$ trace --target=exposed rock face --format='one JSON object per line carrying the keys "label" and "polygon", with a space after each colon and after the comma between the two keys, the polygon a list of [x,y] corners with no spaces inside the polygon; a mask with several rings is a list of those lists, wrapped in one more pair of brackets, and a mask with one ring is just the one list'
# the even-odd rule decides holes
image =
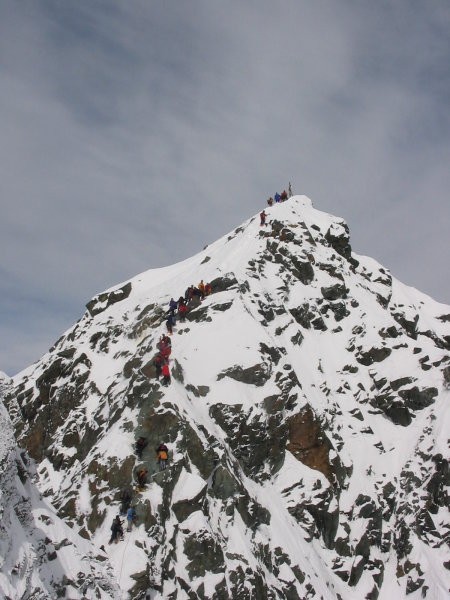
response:
{"label": "exposed rock face", "polygon": [[288,420],[289,434],[289,441],[286,447],[296,458],[309,467],[317,470],[324,474],[327,479],[332,480],[333,469],[329,459],[329,452],[331,445],[319,423],[315,417],[310,407],[306,406],[299,414],[293,416]]}
{"label": "exposed rock face", "polygon": [[218,375],[218,381],[224,377],[229,377],[237,381],[258,386],[262,386],[267,382],[270,377],[270,372],[265,364],[261,363],[244,369],[238,365],[228,369]]}
{"label": "exposed rock face", "polygon": [[33,482],[35,475],[33,467],[25,451],[20,451],[15,442],[12,425],[3,403],[4,392],[13,397],[10,382],[0,374],[0,428],[3,436],[0,445],[0,512],[2,516],[0,527],[0,597],[5,598],[53,598],[64,597],[93,599],[103,597],[119,599],[120,593],[105,553],[96,551],[94,546],[84,540],[63,523],[51,505],[42,499]]}
{"label": "exposed rock face", "polygon": [[88,302],[86,306],[91,316],[98,315],[112,305],[125,299],[130,295],[131,289],[131,281],[121,287],[108,293],[106,292],[99,295]]}
{"label": "exposed rock face", "polygon": [[[253,219],[182,264],[141,275],[120,288],[101,294],[89,303],[88,311],[42,360],[17,376],[6,401],[19,440],[37,462],[37,484],[69,525],[97,547],[108,542],[110,523],[120,507],[123,490],[129,490],[137,513],[137,525],[123,546],[106,547],[130,599],[233,598],[250,599],[347,598],[438,597],[446,577],[447,491],[449,476],[444,410],[448,403],[450,310],[394,280],[388,271],[369,258],[352,255],[348,230],[342,220],[314,210],[306,198],[299,197],[268,209],[269,225],[264,229]],[[211,282],[213,294],[190,304],[186,322],[175,325],[170,360],[171,384],[165,387],[157,380],[153,362],[166,317],[168,301],[201,279]],[[160,471],[155,449],[163,442],[169,447],[168,469]],[[136,490],[137,470],[147,468],[148,486]],[[140,436],[148,442],[139,456],[134,452]]]}

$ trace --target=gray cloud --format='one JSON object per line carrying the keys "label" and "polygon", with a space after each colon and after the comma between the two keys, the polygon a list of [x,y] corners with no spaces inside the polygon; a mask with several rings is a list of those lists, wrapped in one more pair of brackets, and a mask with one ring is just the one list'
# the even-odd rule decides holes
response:
{"label": "gray cloud", "polygon": [[354,250],[376,257],[400,278],[445,302],[449,297],[448,263],[449,115],[448,41],[450,12],[445,2],[416,2],[286,2],[251,1],[167,3],[136,0],[132,2],[4,3],[0,9],[0,159],[2,164],[0,242],[2,298],[0,368],[12,373],[38,358],[80,314],[90,296],[141,271],[184,259],[258,211],[266,197],[293,180],[295,190],[311,196],[317,208],[345,217],[351,228]]}

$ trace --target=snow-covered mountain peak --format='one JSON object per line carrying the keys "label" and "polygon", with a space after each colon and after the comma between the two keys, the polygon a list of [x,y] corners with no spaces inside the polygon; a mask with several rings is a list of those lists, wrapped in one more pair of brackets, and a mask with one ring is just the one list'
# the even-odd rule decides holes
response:
{"label": "snow-covered mountain peak", "polygon": [[[397,281],[375,260],[352,253],[348,228],[343,220],[314,209],[308,197],[297,196],[268,208],[265,226],[258,214],[189,259],[169,267],[149,270],[91,299],[83,316],[39,362],[18,375],[6,400],[19,439],[37,462],[38,485],[66,521],[97,546],[107,544],[123,493],[129,490],[138,515],[137,525],[120,544],[107,547],[120,586],[133,598],[340,598],[445,597],[448,564],[445,542],[448,475],[447,451],[450,308]],[[200,282],[211,284],[211,294],[189,300],[186,321],[175,324],[169,361],[171,384],[163,387],[154,366],[171,299],[177,300]],[[155,450],[162,441],[169,449],[169,469],[160,473]],[[136,489],[137,471],[147,468],[148,486]],[[140,458],[135,445],[140,436],[147,442]]]}

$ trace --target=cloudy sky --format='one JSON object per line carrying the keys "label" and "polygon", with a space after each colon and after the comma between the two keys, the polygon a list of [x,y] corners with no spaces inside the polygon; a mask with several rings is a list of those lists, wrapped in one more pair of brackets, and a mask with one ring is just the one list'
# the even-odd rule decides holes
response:
{"label": "cloudy sky", "polygon": [[0,369],[12,375],[40,357],[83,312],[85,303],[97,293],[151,267],[164,266],[188,257],[263,208],[266,198],[292,181],[294,192],[310,195],[316,208],[344,217],[350,226],[354,251],[375,257],[403,281],[446,303],[450,301],[449,253],[450,125],[450,5],[448,0],[340,0],[238,0],[220,1],[83,0],[18,2],[6,0],[0,4],[0,293]]}

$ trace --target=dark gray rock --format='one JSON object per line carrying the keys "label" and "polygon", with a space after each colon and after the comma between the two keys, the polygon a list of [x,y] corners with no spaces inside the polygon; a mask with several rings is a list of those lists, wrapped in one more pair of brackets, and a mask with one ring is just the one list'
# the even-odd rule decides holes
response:
{"label": "dark gray rock", "polygon": [[269,525],[271,520],[271,516],[268,510],[263,507],[253,499],[245,491],[239,495],[235,501],[235,505],[246,526],[250,528],[254,531],[263,524],[265,525]]}
{"label": "dark gray rock", "polygon": [[231,308],[233,301],[231,301],[226,303],[220,304],[212,305],[212,309],[217,311],[224,312]]}
{"label": "dark gray rock", "polygon": [[[250,419],[248,414],[242,411],[242,405],[233,406],[220,404],[216,404],[210,407],[210,416],[217,422],[227,435],[227,442],[230,446],[234,456],[239,462],[242,468],[247,475],[256,479],[267,478],[281,467],[284,457],[284,452],[287,436],[287,426],[283,420],[281,411],[263,416],[257,416]],[[265,435],[260,435],[263,430]]]}
{"label": "dark gray rock", "polygon": [[182,367],[176,359],[173,359],[171,373],[173,378],[177,381],[181,383],[184,383],[184,375]]}
{"label": "dark gray rock", "polygon": [[443,369],[443,374],[444,388],[448,390],[449,388],[450,390],[450,366],[448,366]]}
{"label": "dark gray rock", "polygon": [[258,308],[258,313],[262,315],[266,323],[273,321],[275,317],[275,312],[271,306],[261,301],[258,301],[259,309]]}
{"label": "dark gray rock", "polygon": [[110,306],[125,299],[130,295],[132,287],[131,282],[128,282],[122,287],[112,291],[103,293],[95,297],[86,304],[86,306],[91,316],[94,316],[104,311]]}
{"label": "dark gray rock", "polygon": [[401,390],[398,392],[400,397],[404,400],[406,406],[412,411],[420,410],[432,404],[438,394],[438,390],[435,388],[427,388],[419,389],[416,385],[415,387],[405,390]]}
{"label": "dark gray rock", "polygon": [[294,318],[300,325],[306,329],[311,329],[311,322],[314,318],[315,314],[311,309],[309,304],[305,303],[297,308],[290,309],[290,312]]}
{"label": "dark gray rock", "polygon": [[294,277],[300,281],[305,285],[309,285],[314,279],[314,270],[310,262],[302,261],[295,256],[291,256],[290,259],[291,265],[290,270]]}
{"label": "dark gray rock", "polygon": [[384,393],[376,396],[370,400],[370,404],[374,407],[379,409],[395,424],[403,426],[409,426],[412,420],[411,413],[401,400],[396,396],[389,393]]}
{"label": "dark gray rock", "polygon": [[300,330],[295,335],[291,337],[291,342],[296,345],[300,346],[303,341],[304,337]]}
{"label": "dark gray rock", "polygon": [[411,377],[404,377],[391,381],[390,383],[390,387],[395,391],[399,390],[399,389],[405,385],[411,384],[413,382],[413,378]]}
{"label": "dark gray rock", "polygon": [[228,377],[240,382],[251,385],[262,386],[267,382],[271,375],[271,372],[265,363],[260,363],[245,369],[238,365],[237,365],[222,372],[217,376],[217,380],[221,380],[225,377]]}
{"label": "dark gray rock", "polygon": [[[331,247],[333,247],[336,252],[345,258],[350,261],[352,259],[351,254],[350,238],[348,226],[343,222],[340,223],[344,230],[339,236],[333,233],[331,226],[325,235],[325,238]],[[358,264],[356,260],[356,264]]]}
{"label": "dark gray rock", "polygon": [[213,474],[210,492],[216,497],[225,501],[239,493],[240,488],[240,484],[237,480],[224,465],[219,465],[215,470]]}
{"label": "dark gray rock", "polygon": [[396,310],[391,310],[391,314],[394,319],[399,323],[409,337],[413,339],[417,339],[417,335],[418,333],[417,328],[417,324],[419,319],[419,315],[415,316],[413,321],[407,319],[404,313],[397,308]]}
{"label": "dark gray rock", "polygon": [[123,369],[123,373],[124,377],[128,379],[132,376],[133,372],[137,370],[141,365],[141,358],[137,357],[133,357],[133,358],[126,362]]}
{"label": "dark gray rock", "polygon": [[210,283],[212,289],[212,293],[215,293],[227,290],[233,287],[238,285],[236,278],[232,277],[224,276],[226,277],[219,277],[214,279]]}
{"label": "dark gray rock", "polygon": [[400,334],[399,332],[395,326],[391,326],[386,328],[381,328],[378,333],[383,339],[390,338],[397,338]]}
{"label": "dark gray rock", "polygon": [[338,322],[350,315],[350,311],[347,308],[344,302],[330,302],[329,307],[333,313],[336,321]]}
{"label": "dark gray rock", "polygon": [[192,513],[202,509],[203,503],[206,497],[207,483],[204,487],[195,497],[188,500],[183,500],[172,504],[172,509],[177,519],[180,523],[190,516]]}
{"label": "dark gray rock", "polygon": [[204,577],[208,573],[223,573],[225,569],[223,552],[218,542],[212,536],[209,532],[203,530],[194,534],[189,535],[184,542],[184,553],[190,562],[185,566],[191,580],[197,577]]}
{"label": "dark gray rock", "polygon": [[199,398],[202,397],[206,397],[210,390],[211,389],[207,386],[199,385],[200,386],[195,386],[191,384],[187,384],[186,386],[186,390],[192,393],[195,397]]}
{"label": "dark gray rock", "polygon": [[200,306],[199,308],[195,308],[195,305],[192,301],[186,316],[187,321],[194,322],[211,322],[212,318],[208,314],[208,306]]}
{"label": "dark gray rock", "polygon": [[369,350],[364,352],[359,351],[356,356],[356,360],[361,364],[365,366],[369,366],[376,362],[380,362],[386,359],[391,354],[392,350],[388,347],[384,347],[378,348],[374,347]]}
{"label": "dark gray rock", "polygon": [[280,350],[280,349],[273,346],[269,346],[264,343],[260,343],[259,345],[261,353],[266,355],[269,356],[271,361],[276,365],[278,365],[279,361],[281,358],[283,354],[284,349]]}
{"label": "dark gray rock", "polygon": [[328,287],[322,287],[321,290],[322,295],[326,300],[333,301],[339,299],[345,299],[347,296],[347,289],[344,283],[337,283],[333,285]]}

